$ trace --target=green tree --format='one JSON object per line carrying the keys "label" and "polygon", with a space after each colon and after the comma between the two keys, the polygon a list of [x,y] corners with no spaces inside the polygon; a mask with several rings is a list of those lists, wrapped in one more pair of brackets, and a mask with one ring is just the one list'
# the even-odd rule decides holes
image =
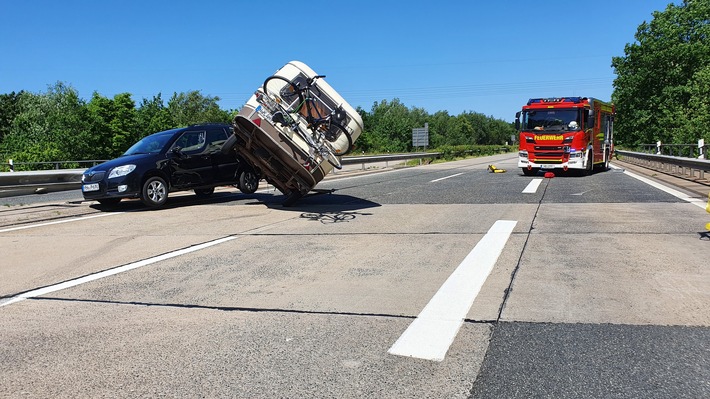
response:
{"label": "green tree", "polygon": [[228,112],[220,109],[217,103],[220,99],[218,96],[204,96],[198,91],[191,91],[187,93],[174,93],[168,103],[168,110],[175,127],[184,126],[200,123],[229,123],[231,118]]}
{"label": "green tree", "polygon": [[160,93],[149,100],[144,98],[137,110],[137,130],[140,134],[140,138],[153,133],[170,129],[176,126],[172,120],[169,111],[164,104]]}
{"label": "green tree", "polygon": [[19,111],[19,99],[22,93],[22,90],[19,94],[14,92],[7,94],[0,94],[0,143],[2,143],[3,139],[11,130],[11,126]]}
{"label": "green tree", "polygon": [[[689,115],[687,131],[692,132],[704,133],[701,138],[705,139],[706,144],[710,144],[710,111],[710,64],[696,72],[690,87]],[[693,143],[693,137],[684,139],[686,143]]]}
{"label": "green tree", "polygon": [[396,98],[391,101],[383,100],[379,103],[375,102],[373,106],[369,119],[369,126],[372,136],[371,141],[375,150],[382,152],[405,152],[412,149],[412,129],[416,127],[423,127],[428,115],[422,108],[415,108],[411,110],[404,105],[399,99]]}
{"label": "green tree", "polygon": [[134,102],[129,93],[122,93],[115,95],[113,99],[107,98],[94,91],[91,101],[87,105],[91,126],[91,135],[85,139],[90,143],[87,156],[94,159],[112,158],[121,154],[131,145],[138,140],[140,135],[136,130],[137,126],[137,113]]}
{"label": "green tree", "polygon": [[137,110],[136,112],[135,103],[128,92],[115,95],[113,100],[114,108],[114,118],[110,121],[109,126],[113,135],[112,140],[112,152],[114,156],[118,156],[124,152],[139,139],[139,134],[136,130]]}
{"label": "green tree", "polygon": [[11,124],[9,132],[4,138],[3,145],[12,158],[20,162],[42,162],[81,159],[82,149],[84,144],[81,139],[81,133],[87,130],[88,126],[86,119],[85,104],[79,97],[75,89],[61,81],[49,87],[46,93],[37,93],[21,92],[17,99],[18,111]]}
{"label": "green tree", "polygon": [[640,25],[635,36],[636,42],[625,45],[625,56],[612,58],[612,65],[617,76],[614,82],[614,91],[612,98],[617,107],[616,127],[618,140],[629,145],[654,142],[658,140],[665,142],[692,142],[707,134],[707,129],[697,130],[700,122],[708,119],[705,114],[708,110],[704,99],[697,96],[707,95],[707,69],[710,63],[710,0],[685,0],[679,5],[669,4],[664,12],[654,12],[651,22],[645,22]]}
{"label": "green tree", "polygon": [[449,140],[453,134],[454,128],[452,122],[455,119],[446,111],[438,111],[429,118],[429,134],[430,136],[429,141],[432,148],[440,147],[444,145],[451,144]]}

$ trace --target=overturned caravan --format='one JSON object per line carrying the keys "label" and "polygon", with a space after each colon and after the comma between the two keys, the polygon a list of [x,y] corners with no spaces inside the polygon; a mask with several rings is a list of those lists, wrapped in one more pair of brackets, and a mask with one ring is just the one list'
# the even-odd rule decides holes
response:
{"label": "overturned caravan", "polygon": [[[274,186],[287,197],[283,205],[289,206],[313,189],[327,174],[340,165],[339,158],[350,151],[353,143],[361,134],[363,127],[362,118],[323,78],[302,62],[292,61],[275,72],[250,98],[233,120],[233,135],[223,147],[223,152],[234,151],[250,163],[256,174]],[[329,135],[329,131],[338,133]]]}

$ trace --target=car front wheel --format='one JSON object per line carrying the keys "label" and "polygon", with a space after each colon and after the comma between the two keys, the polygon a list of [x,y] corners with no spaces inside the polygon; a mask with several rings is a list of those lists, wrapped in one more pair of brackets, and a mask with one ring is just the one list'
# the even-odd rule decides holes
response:
{"label": "car front wheel", "polygon": [[146,180],[143,186],[141,197],[142,202],[147,206],[152,207],[160,207],[167,201],[168,193],[168,188],[164,179],[158,176],[154,176]]}

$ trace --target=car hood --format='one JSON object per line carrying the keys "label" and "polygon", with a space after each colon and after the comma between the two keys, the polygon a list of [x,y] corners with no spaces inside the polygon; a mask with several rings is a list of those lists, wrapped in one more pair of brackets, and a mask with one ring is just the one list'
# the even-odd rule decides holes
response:
{"label": "car hood", "polygon": [[156,159],[160,157],[160,154],[136,154],[134,155],[127,155],[116,158],[97,165],[90,168],[85,172],[100,171],[108,171],[116,167],[129,164],[140,165],[144,165],[147,163],[152,163]]}

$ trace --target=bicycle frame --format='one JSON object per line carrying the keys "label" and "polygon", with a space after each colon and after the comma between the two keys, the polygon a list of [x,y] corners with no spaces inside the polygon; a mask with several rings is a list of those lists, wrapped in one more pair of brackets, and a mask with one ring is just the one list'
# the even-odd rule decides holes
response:
{"label": "bicycle frame", "polygon": [[[301,115],[296,112],[290,112],[283,107],[277,97],[272,99],[270,94],[257,91],[255,94],[258,102],[268,110],[265,116],[258,107],[255,111],[273,123],[277,123],[288,127],[306,142],[309,148],[309,168],[320,164],[323,160],[327,160],[334,167],[338,169],[342,168],[340,161],[336,156],[332,147],[328,145],[323,133],[312,124],[321,123],[313,118],[309,118],[314,122],[310,122],[304,117],[306,124],[311,132],[311,134],[305,133],[300,125],[300,121]],[[296,114],[298,118],[292,118],[290,114]],[[320,161],[315,157],[316,153],[321,159]],[[306,108],[310,109],[308,105]]]}

